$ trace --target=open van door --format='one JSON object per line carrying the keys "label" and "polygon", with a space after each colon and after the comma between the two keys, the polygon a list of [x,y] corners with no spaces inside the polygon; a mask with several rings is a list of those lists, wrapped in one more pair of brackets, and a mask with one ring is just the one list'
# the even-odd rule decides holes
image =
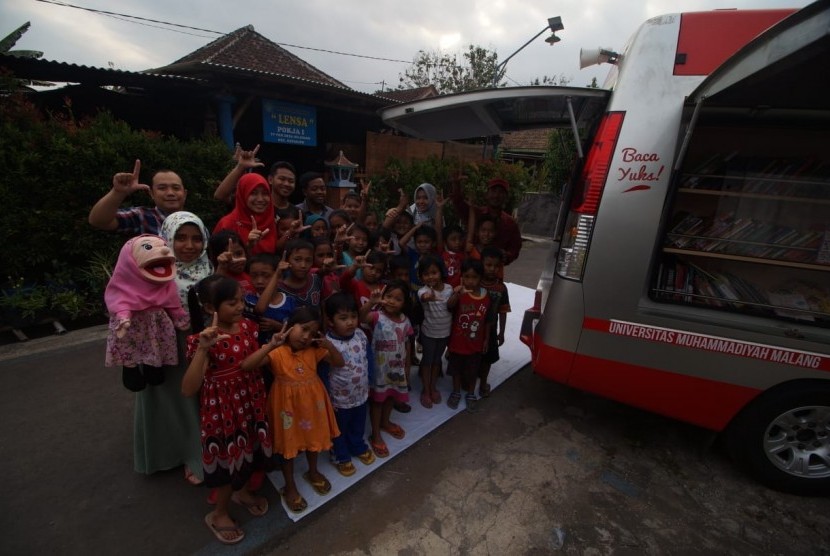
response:
{"label": "open van door", "polygon": [[[663,251],[704,271],[716,269],[739,281],[748,277],[756,291],[774,292],[753,307],[746,305],[737,311],[726,304],[706,310],[732,311],[728,316],[712,313],[711,321],[725,328],[730,323],[758,345],[770,345],[779,350],[798,349],[815,353],[826,361],[830,339],[828,310],[808,314],[782,310],[788,303],[775,296],[775,285],[786,285],[799,295],[799,284],[816,282],[827,291],[830,262],[821,255],[820,238],[810,251],[799,240],[809,233],[830,235],[830,163],[826,154],[830,138],[830,97],[827,59],[830,55],[830,1],[822,0],[794,13],[752,40],[715,70],[687,96],[683,112],[687,130],[675,164],[677,179],[666,211],[670,219],[688,210],[695,216],[731,211],[756,231],[750,239],[732,226],[722,233],[694,232],[701,239],[691,247],[678,242],[677,228],[667,230]],[[825,432],[813,439],[792,432],[801,422],[812,423],[815,415],[830,416],[830,383],[826,374],[792,365],[777,368],[755,387],[760,393],[738,411],[724,432],[725,447],[760,482],[783,491],[810,495],[830,492],[830,465]],[[791,225],[798,251],[775,232],[756,232],[762,226]],[[764,364],[734,362],[734,368],[742,368],[746,376],[761,376]],[[710,236],[729,239],[716,245]],[[802,262],[791,262],[796,251]],[[676,305],[682,298],[668,296]],[[735,299],[746,301],[746,292]]]}
{"label": "open van door", "polygon": [[812,4],[786,18],[751,41],[709,75],[686,99],[686,117],[690,119],[685,139],[679,152],[676,167],[681,163],[698,118],[702,113],[707,122],[718,118],[722,121],[749,120],[773,125],[778,121],[792,121],[794,117],[805,123],[809,122],[824,129],[830,116],[830,80],[825,70],[830,49],[830,2],[823,0]]}
{"label": "open van door", "polygon": [[538,128],[567,128],[582,127],[587,123],[596,120],[605,109],[611,92],[606,90],[585,88],[539,86],[535,87],[497,88],[440,96],[385,108],[379,113],[386,124],[405,133],[422,139],[441,140],[461,139],[499,135],[506,132]]}
{"label": "open van door", "polygon": [[[446,95],[389,107],[379,110],[385,124],[417,138],[436,140],[463,139],[499,135],[505,132],[539,128],[564,128],[572,130],[577,150],[573,155],[579,159],[583,158],[609,102],[611,91],[593,88],[535,86],[531,87],[497,88]],[[553,239],[554,245],[542,270],[534,306],[537,311],[543,306],[551,281],[564,225],[565,207],[569,206],[573,193],[572,180],[568,180],[562,195]],[[577,176],[581,168],[581,162],[575,169]]]}

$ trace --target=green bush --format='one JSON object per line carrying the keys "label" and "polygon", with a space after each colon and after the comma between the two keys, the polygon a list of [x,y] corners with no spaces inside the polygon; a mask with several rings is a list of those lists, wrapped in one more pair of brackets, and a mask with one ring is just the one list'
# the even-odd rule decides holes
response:
{"label": "green bush", "polygon": [[[105,112],[84,121],[73,118],[69,98],[60,113],[43,114],[22,96],[0,97],[0,208],[0,233],[5,240],[1,255],[3,305],[8,309],[19,296],[21,287],[40,293],[51,292],[51,304],[56,310],[76,316],[84,314],[103,314],[102,294],[107,278],[106,270],[112,266],[125,236],[93,229],[87,222],[89,211],[95,202],[111,188],[113,174],[119,171],[130,171],[136,158],[142,160],[141,182],[148,183],[153,169],[170,168],[179,174],[188,190],[187,209],[200,215],[211,228],[223,209],[212,198],[213,189],[230,168],[231,161],[227,147],[215,137],[186,142],[147,131],[135,130]],[[149,196],[140,193],[127,201],[134,205],[152,205]],[[78,298],[66,292],[78,292],[86,303],[80,310]]]}

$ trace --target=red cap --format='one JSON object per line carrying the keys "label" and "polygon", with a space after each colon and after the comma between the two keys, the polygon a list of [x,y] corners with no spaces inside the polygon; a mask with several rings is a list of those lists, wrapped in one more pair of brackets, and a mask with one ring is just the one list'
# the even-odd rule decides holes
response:
{"label": "red cap", "polygon": [[506,180],[499,178],[494,178],[489,180],[487,184],[488,188],[489,189],[493,187],[502,187],[505,191],[509,191],[509,184]]}

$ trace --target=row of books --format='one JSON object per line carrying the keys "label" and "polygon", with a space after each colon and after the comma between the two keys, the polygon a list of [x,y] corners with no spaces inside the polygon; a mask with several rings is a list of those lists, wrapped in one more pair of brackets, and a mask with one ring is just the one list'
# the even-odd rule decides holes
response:
{"label": "row of books", "polygon": [[774,314],[778,316],[813,322],[817,320],[830,322],[830,289],[799,281],[789,283],[784,287],[766,289],[731,273],[706,270],[696,264],[674,260],[666,260],[659,266],[655,294],[656,299],[723,308],[739,309],[745,312],[760,314]]}
{"label": "row of books", "polygon": [[675,217],[676,222],[667,233],[666,246],[701,251],[797,262],[828,264],[825,257],[820,255],[820,250],[827,236],[826,230],[804,230],[748,218],[735,217],[734,213],[729,212],[706,218],[690,213],[678,213]]}
{"label": "row of books", "polygon": [[738,151],[714,154],[691,169],[681,187],[722,191],[820,199],[830,199],[830,161],[822,161],[813,157],[803,158],[778,158],[738,156]]}

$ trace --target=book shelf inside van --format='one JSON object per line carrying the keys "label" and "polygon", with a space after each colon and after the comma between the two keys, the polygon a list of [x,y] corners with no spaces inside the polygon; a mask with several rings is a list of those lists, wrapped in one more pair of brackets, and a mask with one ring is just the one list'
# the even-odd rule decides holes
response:
{"label": "book shelf inside van", "polygon": [[830,326],[830,132],[785,129],[763,130],[735,127],[703,127],[695,131],[684,165],[675,178],[651,294],[656,301],[696,305]]}

